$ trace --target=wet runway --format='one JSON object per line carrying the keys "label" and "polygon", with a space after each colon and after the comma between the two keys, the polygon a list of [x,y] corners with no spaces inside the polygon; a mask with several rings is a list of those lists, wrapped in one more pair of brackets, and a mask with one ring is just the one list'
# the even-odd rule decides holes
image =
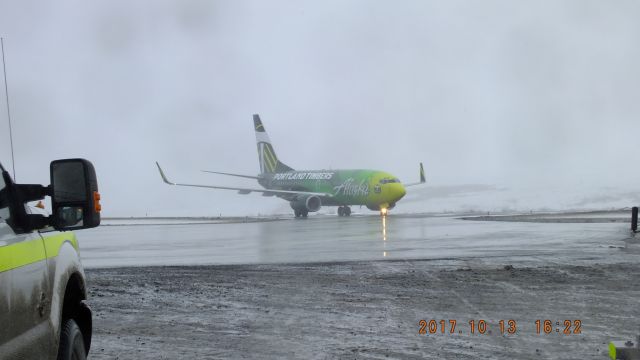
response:
{"label": "wet runway", "polygon": [[199,223],[179,224],[175,221],[158,222],[132,221],[128,225],[108,226],[77,232],[84,265],[88,268],[164,265],[251,264],[348,261],[355,260],[412,259],[472,260],[481,258],[483,262],[551,264],[574,264],[635,261],[639,252],[636,239],[630,239],[627,223],[545,223],[461,220],[456,216],[427,216],[393,214],[383,219],[377,215],[360,215],[344,218],[333,215],[316,215],[304,220],[286,218],[275,221],[243,223]]}
{"label": "wet runway", "polygon": [[[599,214],[532,215],[462,220],[455,216],[391,215],[384,220],[375,214],[344,218],[333,215],[315,215],[306,220],[285,219],[260,222],[223,223],[228,220],[162,219],[104,221],[109,225],[78,233],[84,264],[88,267],[89,297],[95,313],[92,359],[251,358],[253,353],[264,359],[305,358],[331,358],[474,359],[479,358],[512,359],[605,359],[608,341],[634,339],[637,333],[638,284],[640,245],[629,233],[626,218]],[[548,333],[536,331],[535,320],[550,319],[560,324],[580,322],[582,331],[567,336],[559,325]],[[420,320],[458,322],[458,331],[420,333]],[[469,320],[487,322],[488,332],[480,336],[469,329]],[[511,335],[500,330],[498,324],[509,319],[517,323],[517,331]],[[206,266],[140,267],[150,265],[201,265],[206,264],[246,264],[250,265]],[[588,223],[576,222],[585,216]]]}

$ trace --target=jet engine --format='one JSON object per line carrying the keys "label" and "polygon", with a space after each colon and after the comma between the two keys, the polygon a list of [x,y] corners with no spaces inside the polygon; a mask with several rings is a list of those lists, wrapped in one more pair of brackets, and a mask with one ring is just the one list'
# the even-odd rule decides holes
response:
{"label": "jet engine", "polygon": [[290,201],[290,205],[293,210],[303,211],[314,212],[319,210],[321,206],[321,199],[317,196],[309,195],[311,196],[298,196],[294,201]]}

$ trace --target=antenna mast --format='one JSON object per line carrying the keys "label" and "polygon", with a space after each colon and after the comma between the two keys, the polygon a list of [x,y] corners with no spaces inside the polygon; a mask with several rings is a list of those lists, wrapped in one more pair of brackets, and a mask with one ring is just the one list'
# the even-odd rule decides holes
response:
{"label": "antenna mast", "polygon": [[2,50],[3,73],[4,75],[5,91],[7,110],[8,119],[11,150],[12,163],[13,173],[13,180],[16,181],[15,161],[14,154],[14,149],[12,135],[12,127],[10,113],[9,100],[7,80],[6,69],[5,55],[4,48],[4,39],[0,36],[0,46]]}

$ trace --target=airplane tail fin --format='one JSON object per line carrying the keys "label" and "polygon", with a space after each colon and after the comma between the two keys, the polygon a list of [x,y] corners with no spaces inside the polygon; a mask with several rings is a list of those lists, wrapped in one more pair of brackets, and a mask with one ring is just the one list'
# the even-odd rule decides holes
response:
{"label": "airplane tail fin", "polygon": [[260,173],[270,173],[292,171],[294,170],[292,168],[279,161],[274,150],[267,133],[262,123],[258,114],[254,114],[253,117],[256,137],[260,168]]}

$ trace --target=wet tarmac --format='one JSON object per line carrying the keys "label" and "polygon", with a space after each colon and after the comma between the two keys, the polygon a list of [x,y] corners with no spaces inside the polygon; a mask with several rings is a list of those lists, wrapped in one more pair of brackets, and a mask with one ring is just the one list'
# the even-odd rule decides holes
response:
{"label": "wet tarmac", "polygon": [[[392,214],[383,219],[377,215],[358,215],[346,218],[330,215],[315,215],[303,220],[289,218],[249,219],[235,218],[229,221],[200,219],[108,220],[99,228],[78,232],[83,262],[86,268],[133,266],[252,264],[321,262],[403,259],[427,259],[498,258],[539,265],[550,264],[580,264],[586,262],[620,262],[639,253],[630,234],[623,214],[604,216],[600,214],[554,215],[559,222],[549,221],[549,216],[536,215],[540,222],[522,221],[523,217],[516,217],[515,221],[467,221],[460,219],[460,215],[410,215]],[[585,219],[584,224],[574,220],[581,218]],[[572,222],[564,221],[568,216]]]}
{"label": "wet tarmac", "polygon": [[[102,227],[78,233],[89,286],[89,301],[94,311],[94,334],[91,359],[270,359],[293,358],[326,359],[478,359],[606,359],[608,341],[634,340],[638,327],[640,261],[640,242],[629,231],[626,213],[562,213],[472,217],[476,221],[462,220],[460,215],[393,215],[383,218],[373,214],[343,218],[322,214],[305,219],[108,219]],[[486,326],[486,332],[479,327],[482,320]],[[459,325],[451,332],[451,321]],[[549,320],[549,331],[543,326]]]}
{"label": "wet tarmac", "polygon": [[640,274],[638,263],[579,266],[554,265],[540,267],[498,266],[485,263],[479,258],[464,260],[417,260],[298,264],[201,266],[88,269],[90,304],[94,312],[94,334],[90,358],[97,359],[466,359],[607,359],[607,342],[634,340],[638,330],[640,282],[634,281]]}

